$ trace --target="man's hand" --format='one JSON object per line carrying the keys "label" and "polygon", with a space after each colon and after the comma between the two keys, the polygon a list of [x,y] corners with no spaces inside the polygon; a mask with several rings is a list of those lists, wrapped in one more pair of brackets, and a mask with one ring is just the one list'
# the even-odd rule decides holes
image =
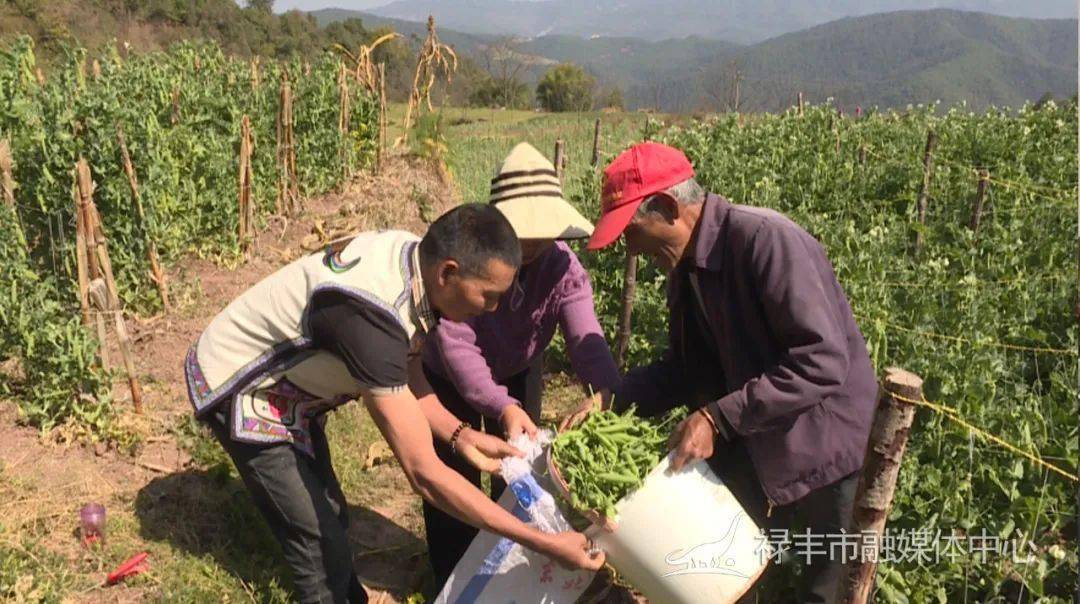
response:
{"label": "man's hand", "polygon": [[610,407],[611,397],[609,390],[604,390],[594,394],[583,401],[580,406],[576,409],[560,423],[558,430],[562,432],[572,428],[583,421],[590,414],[596,411],[606,409]]}
{"label": "man's hand", "polygon": [[505,407],[501,414],[500,419],[506,435],[507,440],[513,439],[523,432],[527,434],[530,439],[535,439],[537,432],[537,427],[524,409],[520,405],[513,404]]}
{"label": "man's hand", "polygon": [[500,470],[500,459],[508,456],[523,457],[524,453],[500,438],[467,427],[458,437],[456,444],[457,452],[473,466],[485,472],[494,473]]}
{"label": "man's hand", "polygon": [[711,457],[713,453],[716,434],[708,418],[700,411],[692,413],[677,426],[669,440],[669,447],[675,451],[669,468],[674,472],[678,472],[686,465],[695,461]]}
{"label": "man's hand", "polygon": [[570,569],[580,569],[594,571],[602,567],[606,558],[604,553],[598,549],[594,549],[591,540],[581,533],[570,531],[549,535],[542,548],[539,548],[542,553],[550,556],[563,566]]}

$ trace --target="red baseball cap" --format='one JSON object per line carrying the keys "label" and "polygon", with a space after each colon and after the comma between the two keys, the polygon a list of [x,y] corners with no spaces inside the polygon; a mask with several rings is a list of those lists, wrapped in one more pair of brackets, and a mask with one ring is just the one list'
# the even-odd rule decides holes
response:
{"label": "red baseball cap", "polygon": [[652,142],[645,142],[633,146],[618,156],[604,171],[604,181],[602,193],[602,212],[587,246],[590,251],[600,249],[616,241],[625,229],[639,206],[647,197],[695,176],[693,167],[683,152],[670,146]]}

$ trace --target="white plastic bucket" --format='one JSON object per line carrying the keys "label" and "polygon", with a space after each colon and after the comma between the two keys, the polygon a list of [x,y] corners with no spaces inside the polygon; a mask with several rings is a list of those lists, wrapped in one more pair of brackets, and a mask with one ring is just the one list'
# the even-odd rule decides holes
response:
{"label": "white plastic bucket", "polygon": [[[641,487],[616,504],[615,530],[611,532],[594,525],[585,532],[606,552],[608,562],[623,579],[653,602],[661,604],[701,603],[718,604],[735,601],[749,590],[766,567],[770,555],[757,526],[703,459],[672,475],[667,472],[670,459],[668,455],[649,474]],[[549,457],[549,467],[559,489],[566,487]]]}

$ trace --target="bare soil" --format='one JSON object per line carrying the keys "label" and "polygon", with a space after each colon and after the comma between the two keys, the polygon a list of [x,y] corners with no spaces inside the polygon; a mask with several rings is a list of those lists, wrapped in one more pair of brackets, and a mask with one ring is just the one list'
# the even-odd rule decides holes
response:
{"label": "bare soil", "polygon": [[[235,296],[287,262],[339,236],[372,229],[399,228],[422,234],[427,220],[456,203],[455,195],[430,164],[400,156],[390,158],[379,175],[362,174],[339,192],[308,199],[302,215],[289,219],[269,217],[263,226],[250,258],[232,267],[193,257],[171,268],[168,275],[175,308],[170,314],[153,317],[129,317],[139,377],[143,385],[145,414],[132,413],[125,380],[117,380],[115,402],[123,411],[123,429],[139,436],[140,443],[132,452],[84,442],[62,427],[48,434],[18,424],[15,404],[9,401],[0,402],[0,532],[6,542],[17,536],[33,535],[41,546],[67,560],[73,569],[56,569],[56,573],[94,574],[93,586],[120,560],[165,539],[196,554],[212,551],[196,530],[209,504],[225,502],[243,487],[221,488],[191,454],[193,438],[183,437],[190,408],[183,385],[182,360],[189,346],[208,321]],[[396,601],[416,589],[423,571],[420,507],[395,463],[389,462],[368,469],[362,477],[350,468],[341,478],[352,505],[352,534],[357,567],[376,601]],[[129,535],[108,544],[110,555],[89,554],[76,537],[77,509],[89,501],[103,502],[118,525],[118,534]],[[128,602],[154,598],[152,569],[150,581],[133,582],[138,586],[93,587],[67,597],[74,602]],[[358,406],[349,405],[342,422],[359,423]],[[363,483],[363,493],[353,493]]]}

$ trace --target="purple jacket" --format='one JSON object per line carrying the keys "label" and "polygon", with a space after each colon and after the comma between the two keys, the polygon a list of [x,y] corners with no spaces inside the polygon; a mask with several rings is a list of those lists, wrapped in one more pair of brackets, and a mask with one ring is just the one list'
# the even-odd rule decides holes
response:
{"label": "purple jacket", "polygon": [[821,244],[793,221],[772,210],[731,204],[717,195],[707,196],[690,254],[668,278],[669,348],[662,360],[629,373],[615,395],[619,407],[635,401],[646,415],[680,404],[701,405],[745,442],[763,490],[771,503],[784,506],[861,468],[876,402],[877,383],[863,337],[853,318],[851,308]]}
{"label": "purple jacket", "polygon": [[575,255],[565,243],[558,243],[528,265],[521,268],[510,290],[504,295],[495,311],[462,323],[441,319],[437,329],[427,339],[423,352],[424,363],[429,369],[451,381],[462,396],[471,406],[485,415],[498,418],[505,407],[516,402],[500,382],[526,369],[533,357],[548,347],[558,324],[564,337],[572,367],[580,379],[596,391],[614,386],[620,380],[613,358],[595,314],[592,291],[588,275]]}

